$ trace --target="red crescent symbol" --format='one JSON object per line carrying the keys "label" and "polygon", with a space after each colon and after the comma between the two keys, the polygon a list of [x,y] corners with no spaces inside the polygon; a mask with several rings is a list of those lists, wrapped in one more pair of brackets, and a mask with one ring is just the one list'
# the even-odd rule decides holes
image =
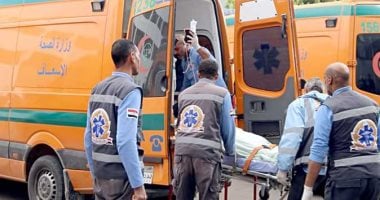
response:
{"label": "red crescent symbol", "polygon": [[377,76],[378,77],[380,78],[380,65],[379,67],[380,61],[380,52],[377,52],[373,58],[372,61],[372,67],[374,72]]}
{"label": "red crescent symbol", "polygon": [[[138,50],[139,48],[140,53],[142,53],[143,47],[145,43],[145,41],[149,39],[151,37],[147,35],[145,35],[145,36],[141,38],[137,46]],[[139,71],[143,73],[146,73],[146,67],[142,65],[142,64],[140,61]]]}

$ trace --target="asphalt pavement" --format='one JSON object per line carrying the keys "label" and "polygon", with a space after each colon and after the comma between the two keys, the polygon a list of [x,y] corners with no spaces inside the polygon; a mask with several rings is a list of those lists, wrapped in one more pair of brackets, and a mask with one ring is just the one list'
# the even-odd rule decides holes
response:
{"label": "asphalt pavement", "polygon": [[[27,191],[27,187],[26,183],[21,183],[0,179],[0,200],[28,200]],[[228,190],[228,200],[253,200],[253,184],[249,182],[238,180],[233,179],[231,185]],[[271,190],[269,194],[270,194],[269,200],[280,200],[281,198],[279,190]],[[224,200],[224,190],[220,195],[220,200]],[[322,200],[322,197],[315,197],[314,200]],[[259,187],[257,191],[259,193]]]}

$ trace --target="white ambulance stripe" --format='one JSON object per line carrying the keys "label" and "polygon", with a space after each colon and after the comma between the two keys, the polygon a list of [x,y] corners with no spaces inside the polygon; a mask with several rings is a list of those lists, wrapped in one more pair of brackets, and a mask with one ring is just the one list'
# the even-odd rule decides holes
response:
{"label": "white ambulance stripe", "polygon": [[302,136],[304,131],[304,128],[300,127],[291,127],[293,128],[288,128],[284,130],[283,135],[285,134],[294,133],[298,134],[298,135]]}
{"label": "white ambulance stripe", "polygon": [[364,164],[376,163],[380,163],[380,154],[378,154],[376,155],[360,156],[348,158],[336,160],[334,160],[334,163],[335,167],[340,167],[357,165]]}
{"label": "white ambulance stripe", "polygon": [[121,163],[121,161],[119,157],[119,155],[112,155],[100,153],[92,152],[92,154],[93,160],[102,162],[111,163]]}
{"label": "white ambulance stripe", "polygon": [[341,112],[333,115],[333,121],[337,121],[352,117],[368,114],[372,113],[376,113],[378,112],[378,108],[375,106],[369,106],[361,108],[345,111]]}
{"label": "white ambulance stripe", "polygon": [[217,149],[222,149],[221,143],[220,143],[213,141],[205,139],[196,138],[192,137],[183,136],[176,138],[176,139],[175,143],[178,144],[182,143],[183,144],[193,144],[206,146],[211,147]]}
{"label": "white ambulance stripe", "polygon": [[279,148],[279,153],[281,154],[296,155],[298,150],[294,148]]}
{"label": "white ambulance stripe", "polygon": [[223,103],[224,98],[216,95],[210,94],[185,94],[181,96],[181,99],[184,100],[210,100],[215,101],[219,103]]}
{"label": "white ambulance stripe", "polygon": [[119,98],[115,96],[109,95],[105,95],[93,94],[95,95],[91,95],[90,100],[90,102],[98,102],[105,103],[116,104],[114,105],[119,106],[121,104],[122,100]]}

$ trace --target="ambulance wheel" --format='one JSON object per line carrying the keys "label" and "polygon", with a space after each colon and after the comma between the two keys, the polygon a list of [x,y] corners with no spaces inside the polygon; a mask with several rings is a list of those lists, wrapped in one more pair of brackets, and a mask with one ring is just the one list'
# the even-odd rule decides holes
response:
{"label": "ambulance wheel", "polygon": [[268,200],[269,198],[269,189],[265,187],[263,187],[262,189],[261,187],[259,194],[260,200]]}
{"label": "ambulance wheel", "polygon": [[28,193],[29,199],[34,200],[62,200],[64,196],[64,187],[63,170],[61,165],[57,158],[51,155],[47,155],[39,158],[35,161],[31,168],[28,179]]}

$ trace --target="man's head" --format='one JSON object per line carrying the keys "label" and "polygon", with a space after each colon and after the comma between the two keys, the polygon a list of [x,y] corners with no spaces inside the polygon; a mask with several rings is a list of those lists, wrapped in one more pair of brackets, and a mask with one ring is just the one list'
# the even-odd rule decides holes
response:
{"label": "man's head", "polygon": [[202,60],[200,64],[198,69],[199,77],[200,78],[206,78],[212,80],[216,80],[218,77],[218,65],[216,61],[212,59],[204,59],[206,60]]}
{"label": "man's head", "polygon": [[187,50],[186,45],[183,34],[176,34],[175,36],[174,53],[174,57],[178,58],[176,59],[181,59],[185,57],[186,55]]}
{"label": "man's head", "polygon": [[310,79],[305,83],[305,92],[307,93],[311,91],[317,91],[321,93],[323,93],[323,84],[321,80],[319,78],[315,77]]}
{"label": "man's head", "polygon": [[337,62],[329,65],[328,66],[325,72],[324,77],[326,87],[329,95],[332,95],[334,91],[340,88],[345,87],[349,85],[349,68],[343,63]]}
{"label": "man's head", "polygon": [[128,40],[124,39],[119,39],[113,43],[111,53],[113,61],[117,70],[124,70],[131,73],[131,75],[137,75],[138,73],[138,68],[140,64],[140,53],[138,49],[134,43]]}

